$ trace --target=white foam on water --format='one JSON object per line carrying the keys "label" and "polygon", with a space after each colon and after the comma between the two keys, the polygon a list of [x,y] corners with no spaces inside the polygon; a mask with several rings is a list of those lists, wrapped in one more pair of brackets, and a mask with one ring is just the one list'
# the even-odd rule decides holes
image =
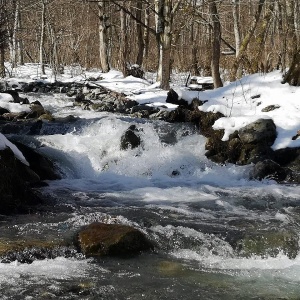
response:
{"label": "white foam on water", "polygon": [[[14,285],[18,283],[24,276],[28,276],[28,280],[32,280],[37,281],[42,278],[55,279],[60,279],[60,280],[72,278],[82,278],[87,276],[89,271],[91,267],[88,260],[66,259],[68,258],[59,257],[54,259],[37,260],[30,264],[21,264],[16,261],[9,263],[0,263],[0,284],[8,283]],[[99,267],[99,272],[109,272],[103,268]]]}

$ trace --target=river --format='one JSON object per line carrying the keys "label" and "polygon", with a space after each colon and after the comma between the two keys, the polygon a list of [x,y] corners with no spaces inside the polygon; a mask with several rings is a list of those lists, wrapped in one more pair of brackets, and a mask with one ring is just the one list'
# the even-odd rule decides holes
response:
{"label": "river", "polygon": [[[0,229],[2,235],[14,239],[40,238],[51,239],[70,237],[81,227],[95,221],[129,224],[143,231],[156,245],[155,251],[132,258],[123,259],[117,258],[88,259],[79,255],[59,256],[53,259],[35,260],[30,264],[16,262],[0,263],[0,291],[1,299],[130,299],[300,299],[300,256],[284,248],[273,248],[262,253],[246,253],[232,246],[245,232],[259,233],[272,232],[299,232],[299,186],[279,185],[272,181],[257,182],[247,180],[251,166],[218,166],[205,158],[205,138],[198,134],[196,128],[187,124],[168,124],[163,122],[132,118],[122,115],[85,111],[71,105],[70,99],[60,95],[30,95],[30,101],[39,100],[55,117],[76,116],[79,120],[68,123],[44,123],[41,134],[34,136],[22,136],[18,138],[53,160],[64,179],[48,182],[49,186],[39,189],[44,198],[55,204],[43,212],[11,217],[1,216]],[[120,149],[120,139],[125,130],[133,123],[138,127],[142,142],[140,147],[125,151]]]}

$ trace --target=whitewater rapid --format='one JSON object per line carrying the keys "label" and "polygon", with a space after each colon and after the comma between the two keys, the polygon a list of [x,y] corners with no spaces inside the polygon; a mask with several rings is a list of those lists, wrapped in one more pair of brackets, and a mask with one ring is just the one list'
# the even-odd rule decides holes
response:
{"label": "whitewater rapid", "polygon": [[[69,259],[61,257],[51,260],[35,261],[30,265],[15,263],[5,264],[1,263],[0,286],[4,299],[41,299],[43,294],[50,299],[60,295],[65,299],[100,299],[101,294],[106,299],[200,299],[200,295],[208,295],[206,299],[270,299],[276,297],[293,296],[300,292],[300,256],[291,259],[281,252],[277,257],[238,257],[227,241],[206,228],[215,226],[219,231],[226,230],[230,220],[260,221],[277,227],[292,226],[299,227],[292,207],[299,205],[299,187],[280,185],[272,181],[257,182],[248,180],[251,166],[218,165],[205,158],[205,138],[199,135],[196,128],[188,124],[168,124],[158,121],[130,118],[123,115],[86,111],[72,106],[71,99],[59,96],[35,96],[56,117],[76,116],[79,120],[54,126],[51,122],[44,124],[40,135],[22,137],[23,141],[54,161],[63,179],[48,182],[49,186],[42,189],[43,194],[53,198],[60,204],[70,208],[69,214],[66,209],[57,216],[52,214],[31,221],[9,224],[19,236],[34,232],[38,235],[51,234],[63,234],[64,230],[76,229],[95,221],[116,222],[135,226],[155,240],[160,250],[158,255],[142,256],[133,261],[105,260],[100,262],[84,259]],[[142,143],[138,148],[123,151],[120,147],[121,135],[133,124],[137,126]],[[66,292],[68,285],[77,286],[86,282],[92,292],[83,298],[76,292]],[[238,285],[247,285],[247,291]],[[254,292],[258,297],[252,298]],[[133,289],[127,288],[130,283]]]}

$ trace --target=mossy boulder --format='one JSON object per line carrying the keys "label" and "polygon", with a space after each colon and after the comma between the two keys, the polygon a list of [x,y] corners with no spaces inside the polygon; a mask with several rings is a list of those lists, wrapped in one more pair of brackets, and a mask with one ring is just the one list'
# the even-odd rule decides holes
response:
{"label": "mossy boulder", "polygon": [[77,239],[78,245],[82,253],[88,257],[115,256],[132,256],[144,251],[152,249],[153,245],[142,232],[130,226],[117,224],[106,224],[97,222],[89,225],[78,233]]}

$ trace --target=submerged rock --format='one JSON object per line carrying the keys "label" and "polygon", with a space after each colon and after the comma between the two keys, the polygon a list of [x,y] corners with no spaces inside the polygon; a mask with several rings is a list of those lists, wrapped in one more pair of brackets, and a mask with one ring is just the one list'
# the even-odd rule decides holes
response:
{"label": "submerged rock", "polygon": [[135,255],[141,252],[153,249],[153,245],[142,232],[132,227],[125,225],[97,223],[93,223],[88,226],[79,232],[78,237],[78,244],[83,254],[89,257],[110,256],[130,256]]}
{"label": "submerged rock", "polygon": [[9,263],[14,261],[18,261],[20,263],[25,263],[29,264],[36,260],[53,259],[57,257],[64,257],[68,258],[73,257],[79,258],[81,256],[72,245],[68,245],[66,242],[58,240],[57,241],[53,241],[35,240],[32,239],[28,240],[17,240],[13,241],[5,240],[0,240],[0,263]]}
{"label": "submerged rock", "polygon": [[251,178],[260,180],[265,179],[273,179],[279,182],[284,181],[287,177],[290,172],[287,168],[284,168],[275,162],[269,159],[266,160],[262,161],[261,161],[255,164],[255,165],[251,173]]}
{"label": "submerged rock", "polygon": [[249,257],[254,255],[263,257],[263,258],[271,256],[271,257],[275,257],[282,253],[286,255],[291,259],[295,259],[299,251],[299,239],[296,233],[284,230],[272,230],[264,232],[248,233],[243,236],[238,242],[237,240],[236,249],[240,256]]}

